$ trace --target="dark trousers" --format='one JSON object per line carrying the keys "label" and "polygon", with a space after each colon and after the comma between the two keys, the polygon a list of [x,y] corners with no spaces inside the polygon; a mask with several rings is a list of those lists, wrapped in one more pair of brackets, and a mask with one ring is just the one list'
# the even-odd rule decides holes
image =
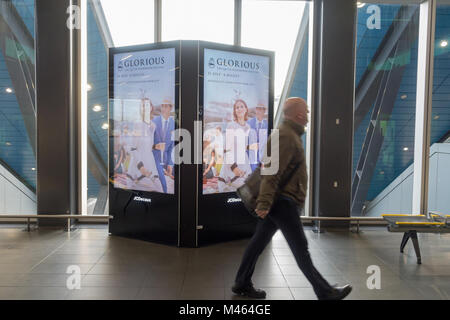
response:
{"label": "dark trousers", "polygon": [[268,215],[263,219],[259,219],[256,230],[245,252],[235,280],[237,286],[244,286],[251,284],[251,280],[258,258],[272,238],[277,230],[281,230],[293,254],[299,267],[312,286],[317,296],[326,294],[331,288],[327,281],[319,273],[314,266],[308,250],[308,245],[298,213],[299,208],[294,201],[286,197],[281,197],[274,205]]}

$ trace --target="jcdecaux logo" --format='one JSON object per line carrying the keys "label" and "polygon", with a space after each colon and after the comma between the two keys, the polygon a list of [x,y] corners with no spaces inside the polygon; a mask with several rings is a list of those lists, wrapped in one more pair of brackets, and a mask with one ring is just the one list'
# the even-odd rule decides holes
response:
{"label": "jcdecaux logo", "polygon": [[150,203],[152,202],[152,200],[148,198],[138,197],[140,196],[136,196],[132,199],[135,201]]}

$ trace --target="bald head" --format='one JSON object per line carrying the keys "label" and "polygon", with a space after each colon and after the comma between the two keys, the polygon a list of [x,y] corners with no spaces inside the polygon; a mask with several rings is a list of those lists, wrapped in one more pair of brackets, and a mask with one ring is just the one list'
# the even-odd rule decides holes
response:
{"label": "bald head", "polygon": [[308,106],[305,100],[301,98],[297,97],[291,97],[286,100],[283,107],[284,118],[291,120],[305,127],[308,122]]}

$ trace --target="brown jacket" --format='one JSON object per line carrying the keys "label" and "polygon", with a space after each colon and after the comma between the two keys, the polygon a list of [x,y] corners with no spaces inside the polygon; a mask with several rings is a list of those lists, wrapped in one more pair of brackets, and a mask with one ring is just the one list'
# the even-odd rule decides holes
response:
{"label": "brown jacket", "polygon": [[[270,210],[274,202],[279,195],[287,196],[296,202],[301,207],[303,207],[306,195],[307,185],[307,176],[305,156],[303,145],[301,137],[304,132],[304,127],[291,120],[284,120],[279,127],[279,159],[273,159],[278,162],[278,170],[276,174],[270,175],[261,175],[261,182],[259,195],[257,201],[257,209],[262,210]],[[272,156],[270,152],[271,138],[269,138],[267,145],[268,154]],[[282,187],[284,183],[285,185],[280,191],[280,184]],[[295,172],[292,171],[296,168]]]}

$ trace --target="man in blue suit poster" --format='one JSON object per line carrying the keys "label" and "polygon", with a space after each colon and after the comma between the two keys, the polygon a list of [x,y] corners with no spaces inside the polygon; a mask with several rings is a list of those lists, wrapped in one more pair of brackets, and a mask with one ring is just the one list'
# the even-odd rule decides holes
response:
{"label": "man in blue suit poster", "polygon": [[256,116],[247,121],[251,129],[249,136],[249,146],[250,146],[248,151],[249,159],[252,171],[253,171],[258,167],[260,162],[263,157],[264,147],[266,145],[268,132],[268,124],[265,113],[267,108],[263,103],[258,103],[255,109]]}
{"label": "man in blue suit poster", "polygon": [[174,106],[171,99],[164,99],[161,105],[161,114],[153,119],[156,126],[154,141],[153,152],[156,164],[160,164],[162,170],[158,170],[159,176],[165,193],[174,193],[174,184],[173,167],[172,154],[174,143],[172,140],[171,135],[175,128],[174,118],[170,115]]}

